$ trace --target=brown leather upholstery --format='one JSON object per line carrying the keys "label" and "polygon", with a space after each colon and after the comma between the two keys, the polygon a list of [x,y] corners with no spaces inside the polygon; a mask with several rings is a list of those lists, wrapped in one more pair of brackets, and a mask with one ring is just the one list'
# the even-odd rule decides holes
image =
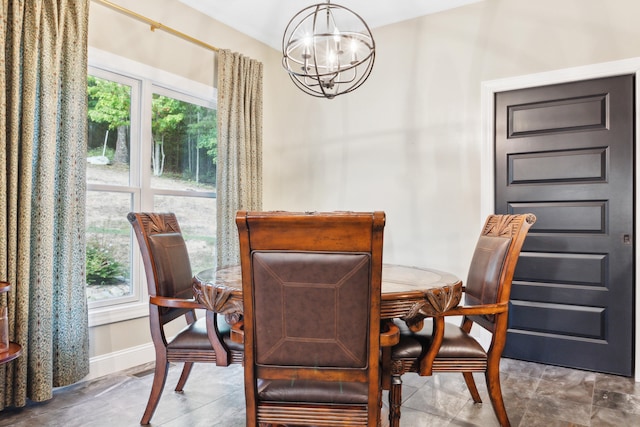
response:
{"label": "brown leather upholstery", "polygon": [[[493,304],[498,302],[498,292],[500,288],[500,283],[501,275],[511,243],[511,237],[490,236],[482,235],[478,240],[470,266],[466,284],[465,285],[465,304],[469,306],[479,306],[485,304]],[[493,330],[494,314],[477,316],[469,316],[476,322],[491,331]]]}
{"label": "brown leather upholstery", "polygon": [[[499,371],[499,364],[506,338],[508,308],[511,284],[516,264],[526,235],[535,221],[535,216],[531,214],[517,215],[492,215],[488,217],[477,243],[469,269],[465,290],[465,306],[456,308],[426,323],[421,331],[414,333],[399,321],[395,321],[401,329],[400,341],[390,351],[393,378],[389,395],[391,426],[399,426],[401,398],[401,375],[406,372],[416,372],[422,375],[430,375],[434,372],[462,372],[470,392],[475,402],[482,402],[471,372],[484,372],[492,404],[501,426],[510,426],[501,393]],[[492,332],[491,346],[487,352],[469,333],[474,322]],[[444,316],[457,316],[463,316],[460,327],[444,321]]]}
{"label": "brown leather upholstery", "polygon": [[238,212],[236,220],[239,229],[244,303],[245,393],[247,408],[247,426],[270,425],[377,426],[380,420],[381,394],[380,345],[380,295],[382,264],[382,237],[385,218],[383,213],[324,213]]}
{"label": "brown leather upholstery", "polygon": [[368,335],[370,254],[287,252],[265,252],[257,251],[252,254],[253,266],[256,360],[257,365],[274,365],[307,366],[312,358],[315,366],[365,368],[367,363],[367,341]]}
{"label": "brown leather upholstery", "polygon": [[257,392],[260,399],[265,402],[269,401],[276,402],[302,402],[322,404],[322,403],[335,404],[367,404],[368,392],[367,385],[363,383],[345,382],[347,383],[304,380],[296,380],[292,386],[291,380],[258,380]]}
{"label": "brown leather upholstery", "polygon": [[151,235],[148,238],[150,253],[156,265],[156,294],[165,295],[171,295],[182,298],[192,298],[192,274],[189,257],[184,239],[180,233],[163,233]]}
{"label": "brown leather upholstery", "polygon": [[[487,354],[481,345],[473,338],[468,334],[462,331],[459,326],[449,323],[445,323],[445,327],[444,336],[438,352],[437,359],[476,359],[486,364]],[[433,329],[433,322],[427,319],[423,328],[418,334],[413,332],[400,321],[396,322],[400,329],[401,334],[399,343],[393,347],[393,359],[413,359],[417,360],[425,354],[429,349],[433,340],[431,332]],[[416,372],[419,368],[416,365]]]}
{"label": "brown leather upholstery", "polygon": [[[148,424],[153,416],[164,387],[170,362],[184,362],[183,370],[175,390],[182,391],[194,362],[211,362],[225,367],[230,363],[242,363],[243,355],[243,346],[230,340],[230,327],[211,312],[207,312],[206,318],[196,319],[195,308],[205,308],[193,299],[192,274],[188,252],[176,216],[171,213],[129,213],[127,217],[131,224],[138,241],[145,269],[150,300],[149,307],[149,317],[151,334],[155,349],[156,361],[153,385],[145,411],[140,424]],[[186,326],[169,341],[164,332],[164,325],[179,318],[185,318]]]}
{"label": "brown leather upholstery", "polygon": [[[184,327],[171,341],[167,343],[167,349],[181,351],[197,350],[204,351],[211,351],[212,347],[211,341],[208,335],[206,318],[201,318]],[[240,344],[232,341],[230,337],[230,328],[228,324],[222,320],[216,319],[216,323],[218,332],[226,346],[235,352],[242,352],[244,347]],[[236,356],[231,363],[241,363],[240,357]]]}

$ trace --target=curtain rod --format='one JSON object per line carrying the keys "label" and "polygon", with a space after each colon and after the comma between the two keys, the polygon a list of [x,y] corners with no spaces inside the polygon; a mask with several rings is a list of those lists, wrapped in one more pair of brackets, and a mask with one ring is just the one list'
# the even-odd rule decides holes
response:
{"label": "curtain rod", "polygon": [[142,15],[118,5],[106,0],[91,0],[128,16],[150,25],[151,32],[159,29],[207,49],[217,52],[220,48],[213,46],[165,25],[159,22],[154,21]]}

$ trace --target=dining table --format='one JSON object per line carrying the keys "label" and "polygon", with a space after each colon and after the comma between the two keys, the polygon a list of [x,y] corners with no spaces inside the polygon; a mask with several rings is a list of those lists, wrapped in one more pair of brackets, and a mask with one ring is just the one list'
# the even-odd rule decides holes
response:
{"label": "dining table", "polygon": [[[383,264],[381,290],[381,319],[402,319],[414,332],[422,329],[425,318],[432,317],[458,306],[462,295],[462,281],[453,274],[430,268],[390,264]],[[224,315],[226,322],[232,325],[240,320],[243,312],[242,295],[242,280],[241,267],[237,265],[218,269],[210,268],[196,273],[193,279],[194,298],[209,310]]]}

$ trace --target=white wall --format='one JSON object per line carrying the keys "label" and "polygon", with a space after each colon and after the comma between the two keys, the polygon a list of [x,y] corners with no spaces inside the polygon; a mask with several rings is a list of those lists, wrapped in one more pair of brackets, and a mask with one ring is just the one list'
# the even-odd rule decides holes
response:
{"label": "white wall", "polygon": [[298,97],[295,110],[289,113],[292,125],[283,138],[275,140],[265,155],[265,206],[271,208],[311,210],[352,209],[384,209],[389,217],[385,237],[385,261],[430,266],[454,272],[464,277],[487,202],[481,199],[481,162],[485,123],[481,123],[481,87],[484,82],[548,72],[558,79],[565,70],[640,56],[640,27],[636,24],[640,3],[632,0],[546,0],[533,2],[528,0],[487,0],[469,6],[374,30],[378,50],[372,76],[362,87],[352,94],[329,101]]}
{"label": "white wall", "polygon": [[[264,142],[264,208],[292,210],[386,210],[385,261],[440,268],[464,277],[482,220],[481,169],[483,126],[481,114],[481,88],[483,82],[640,56],[639,1],[631,0],[487,0],[464,7],[373,30],[377,47],[376,62],[369,80],[355,92],[329,100],[313,98],[295,88],[280,66],[280,53],[250,39],[171,0],[117,0],[122,5],[214,45],[234,49],[265,63]],[[143,25],[133,27],[129,21],[92,3],[89,44],[101,49],[128,52],[139,61],[143,58],[175,72],[205,81],[211,74],[202,70],[209,65],[206,52],[192,52],[185,44],[151,32]],[[119,333],[114,326],[92,332],[92,347],[100,348],[95,357],[125,349],[108,334]],[[140,330],[136,344],[142,344],[148,331]],[[121,28],[113,28],[113,19],[119,19]],[[366,10],[357,12],[366,20]]]}
{"label": "white wall", "polygon": [[331,101],[294,94],[287,127],[279,136],[265,142],[265,208],[314,210],[347,209],[384,209],[387,213],[385,256],[387,261],[438,267],[464,276],[481,221],[480,205],[481,82],[490,80],[636,56],[640,54],[639,27],[632,17],[640,10],[640,3],[634,1],[566,0],[518,0],[498,1],[486,0],[465,7],[373,30],[378,50],[372,75],[358,91]]}

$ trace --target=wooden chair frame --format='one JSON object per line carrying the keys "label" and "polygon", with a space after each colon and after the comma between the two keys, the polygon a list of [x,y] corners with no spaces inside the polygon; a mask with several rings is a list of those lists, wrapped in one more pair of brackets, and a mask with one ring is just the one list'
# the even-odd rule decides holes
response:
{"label": "wooden chair frame", "polygon": [[[434,372],[462,372],[467,386],[474,401],[478,404],[482,401],[478,392],[472,372],[484,372],[492,407],[502,427],[510,426],[501,392],[499,366],[506,339],[510,293],[512,280],[521,249],[529,229],[536,221],[534,214],[522,214],[518,215],[489,215],[481,233],[469,274],[467,286],[463,287],[466,297],[465,306],[461,306],[434,317],[428,350],[419,358],[398,358],[385,354],[386,360],[391,359],[389,363],[392,377],[389,398],[391,427],[399,426],[401,398],[401,375],[406,372],[416,372],[422,375],[430,375]],[[460,359],[438,357],[445,335],[445,330],[457,326],[444,324],[447,316],[462,316],[460,330],[467,336],[475,322],[492,333],[490,346],[484,357]],[[490,262],[500,262],[499,273],[495,277],[496,283],[483,282],[484,277],[474,277],[473,268],[477,266],[475,258],[479,253],[491,251]],[[509,242],[505,253],[500,253],[501,248],[481,247],[481,239],[501,239]],[[476,292],[480,287],[483,289],[491,287],[495,290],[495,300],[490,302]],[[473,284],[473,295],[470,295],[468,287]],[[428,330],[421,334],[429,334]]]}
{"label": "wooden chair frame", "polygon": [[[380,308],[383,232],[385,217],[384,212],[362,213],[340,212],[324,213],[251,212],[239,211],[236,220],[239,232],[244,308],[245,386],[247,427],[259,425],[378,426],[380,421],[381,395],[380,344],[381,340]],[[370,254],[370,306],[368,324],[368,343],[366,368],[351,369],[346,367],[315,366],[310,356],[308,366],[277,366],[256,362],[255,312],[253,293],[254,254],[266,251],[361,253]],[[287,379],[346,383],[355,382],[368,384],[368,396],[366,405],[323,403],[314,404],[303,399],[297,402],[261,400],[257,385],[258,378],[270,380]],[[391,333],[395,338],[384,337],[385,342],[397,342],[398,329]]]}
{"label": "wooden chair frame", "polygon": [[[160,284],[160,276],[170,277],[169,266],[161,264],[154,256],[151,240],[156,236],[166,236],[184,244],[181,231],[176,216],[172,213],[137,213],[131,212],[127,217],[134,231],[142,255],[147,281],[149,297],[149,317],[150,329],[156,357],[154,377],[149,399],[140,423],[144,425],[149,424],[159,402],[167,377],[169,362],[184,362],[183,370],[174,391],[181,392],[189,376],[194,362],[203,362],[214,363],[220,366],[227,366],[232,363],[243,363],[243,352],[241,346],[230,348],[219,328],[216,313],[207,310],[205,318],[199,321],[194,310],[207,308],[195,300],[190,293],[192,282],[173,284],[178,292],[163,296]],[[166,337],[164,329],[166,324],[184,316],[188,325],[170,341]],[[191,339],[198,338],[202,344],[197,347],[180,345],[178,339],[183,336]],[[191,272],[190,266],[181,266]]]}

